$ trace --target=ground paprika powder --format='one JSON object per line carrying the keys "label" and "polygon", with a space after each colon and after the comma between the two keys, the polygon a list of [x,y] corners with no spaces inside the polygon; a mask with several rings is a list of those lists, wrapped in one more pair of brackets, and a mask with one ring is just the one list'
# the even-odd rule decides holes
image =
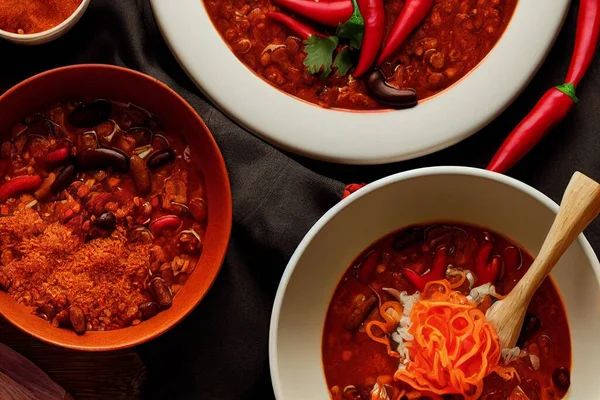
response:
{"label": "ground paprika powder", "polygon": [[50,29],[58,25],[68,18],[81,4],[82,0],[0,0],[0,29],[9,32],[23,34],[39,33]]}

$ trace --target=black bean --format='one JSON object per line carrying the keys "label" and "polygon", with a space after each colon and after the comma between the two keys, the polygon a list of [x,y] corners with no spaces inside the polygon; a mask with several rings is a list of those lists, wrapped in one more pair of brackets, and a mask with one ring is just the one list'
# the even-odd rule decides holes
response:
{"label": "black bean", "polygon": [[517,343],[518,346],[522,347],[541,327],[541,322],[539,318],[535,315],[531,314],[526,314],[524,321]]}
{"label": "black bean", "polygon": [[570,386],[570,375],[569,370],[565,367],[561,367],[556,369],[553,373],[552,378],[554,385],[559,389],[566,392]]}
{"label": "black bean", "polygon": [[99,148],[98,149],[88,150],[78,154],[77,159],[79,168],[84,171],[91,170],[107,170],[110,166],[114,172],[125,173],[129,171],[130,167],[130,161],[128,156],[123,152],[117,149]]}
{"label": "black bean", "polygon": [[379,102],[385,105],[400,109],[415,107],[417,104],[417,95],[415,89],[401,89],[395,88],[386,83],[386,79],[382,71],[376,69],[367,77],[367,87],[371,95]]}
{"label": "black bean", "polygon": [[147,160],[147,164],[150,169],[154,169],[174,160],[175,158],[175,154],[173,150],[169,149],[163,149],[165,150],[160,150],[153,153]]}
{"label": "black bean", "polygon": [[157,303],[153,302],[147,302],[138,306],[138,308],[142,315],[143,320],[146,320],[151,318],[160,312],[160,307]]}
{"label": "black bean", "polygon": [[167,308],[171,306],[172,302],[172,293],[166,281],[161,278],[154,278],[150,283],[150,287],[152,294],[154,298],[161,308]]}
{"label": "black bean", "polygon": [[67,165],[60,168],[57,173],[55,178],[51,185],[50,190],[52,193],[57,194],[68,187],[76,178],[76,168],[72,165]]}
{"label": "black bean", "polygon": [[394,239],[392,245],[394,249],[399,251],[416,243],[420,241],[423,237],[423,232],[421,228],[414,227],[410,227],[399,232]]}
{"label": "black bean", "polygon": [[96,225],[100,228],[106,230],[111,230],[115,228],[116,224],[116,218],[114,214],[112,212],[108,211],[100,215],[96,220]]}
{"label": "black bean", "polygon": [[90,128],[108,120],[110,116],[112,105],[109,101],[101,99],[89,103],[80,105],[74,110],[70,114],[68,118],[71,125],[77,128]]}

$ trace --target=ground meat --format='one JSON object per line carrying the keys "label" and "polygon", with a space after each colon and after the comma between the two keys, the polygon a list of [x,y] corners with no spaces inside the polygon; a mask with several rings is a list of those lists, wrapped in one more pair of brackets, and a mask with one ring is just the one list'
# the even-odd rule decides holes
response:
{"label": "ground meat", "polygon": [[[19,256],[1,269],[13,281],[8,294],[24,305],[42,309],[48,304],[52,305],[56,314],[71,306],[81,308],[93,330],[114,329],[130,325],[135,318],[142,318],[137,306],[150,300],[145,288],[149,273],[151,255],[155,246],[151,244],[128,244],[126,238],[117,231],[108,237],[85,241],[75,234],[67,227],[57,222],[45,226],[41,224],[30,224],[31,221],[40,221],[36,211],[29,210],[0,219],[0,232],[12,232],[11,241]],[[26,226],[38,226],[40,229],[25,229]]]}

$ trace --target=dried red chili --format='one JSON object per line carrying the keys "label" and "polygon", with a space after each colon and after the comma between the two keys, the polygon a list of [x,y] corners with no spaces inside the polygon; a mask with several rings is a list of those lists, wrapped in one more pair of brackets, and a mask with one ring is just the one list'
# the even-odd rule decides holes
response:
{"label": "dried red chili", "polygon": [[266,14],[267,19],[269,19],[278,22],[286,27],[298,35],[300,39],[306,40],[312,35],[324,36],[311,27],[308,26],[282,13],[274,12],[270,12]]}
{"label": "dried red chili", "polygon": [[2,0],[0,3],[0,29],[6,31],[14,33],[26,34],[42,32],[50,29],[60,24],[72,15],[82,2],[82,0],[56,0],[52,1],[44,0]]}
{"label": "dried red chili", "polygon": [[276,4],[286,8],[315,22],[329,26],[336,26],[346,21],[352,16],[353,10],[353,5],[351,0],[337,0],[329,2],[320,2],[309,0],[273,0]]}
{"label": "dried red chili", "polygon": [[404,42],[412,31],[420,24],[430,11],[433,5],[433,0],[408,0],[399,16],[386,40],[385,44],[377,63],[379,65],[392,55]]}
{"label": "dried red chili", "polygon": [[548,131],[565,117],[578,100],[575,94],[576,87],[588,69],[595,53],[600,29],[600,3],[596,0],[581,0],[579,10],[575,46],[569,70],[566,79],[566,83],[553,88],[546,92],[531,111],[508,136],[487,167],[488,170],[502,173],[507,171],[532,149],[545,135]]}
{"label": "dried red chili", "polygon": [[359,7],[360,11],[364,18],[365,22],[364,37],[362,43],[360,54],[359,61],[353,75],[357,78],[368,71],[375,61],[382,44],[386,22],[384,5],[382,0],[358,0]]}

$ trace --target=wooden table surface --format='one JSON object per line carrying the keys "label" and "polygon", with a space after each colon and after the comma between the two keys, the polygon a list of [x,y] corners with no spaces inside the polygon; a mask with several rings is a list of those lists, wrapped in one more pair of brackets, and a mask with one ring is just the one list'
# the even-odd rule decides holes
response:
{"label": "wooden table surface", "polygon": [[30,360],[40,368],[52,379],[66,390],[77,400],[88,399],[140,399],[141,386],[145,378],[145,367],[142,361],[135,351],[130,349],[112,352],[98,353],[87,353],[64,349],[44,343],[20,331],[0,317],[0,342],[6,345]]}

